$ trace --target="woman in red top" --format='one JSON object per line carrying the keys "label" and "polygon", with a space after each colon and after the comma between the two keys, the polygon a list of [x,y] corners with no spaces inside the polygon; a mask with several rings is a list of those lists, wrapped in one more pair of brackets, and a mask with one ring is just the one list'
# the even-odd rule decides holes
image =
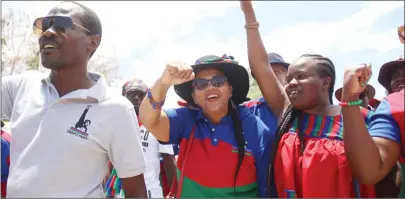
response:
{"label": "woman in red top", "polygon": [[[250,1],[241,1],[241,6],[245,16],[249,64],[272,114],[278,118],[279,127],[275,135],[273,146],[270,156],[272,162],[269,167],[268,185],[272,188],[270,197],[288,198],[292,197],[303,198],[312,197],[335,198],[342,197],[346,198],[353,197],[376,197],[374,186],[366,186],[359,184],[353,174],[345,155],[343,143],[343,121],[341,113],[341,106],[333,105],[332,100],[336,76],[334,64],[326,57],[314,54],[304,54],[289,65],[287,76],[287,85],[281,85],[269,64],[269,60],[258,30],[259,23],[257,21]],[[361,119],[367,124],[372,112],[361,107]],[[277,190],[274,190],[274,183]]]}

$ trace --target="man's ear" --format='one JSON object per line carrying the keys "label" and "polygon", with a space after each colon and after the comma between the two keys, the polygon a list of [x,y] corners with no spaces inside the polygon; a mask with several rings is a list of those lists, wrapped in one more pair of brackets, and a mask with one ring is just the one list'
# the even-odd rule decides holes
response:
{"label": "man's ear", "polygon": [[229,91],[230,92],[229,95],[231,98],[233,94],[233,87],[231,86],[228,87],[230,88]]}
{"label": "man's ear", "polygon": [[100,41],[100,36],[98,35],[92,35],[90,36],[89,37],[89,41],[88,45],[89,43],[88,47],[92,52],[96,51],[97,47],[98,48]]}

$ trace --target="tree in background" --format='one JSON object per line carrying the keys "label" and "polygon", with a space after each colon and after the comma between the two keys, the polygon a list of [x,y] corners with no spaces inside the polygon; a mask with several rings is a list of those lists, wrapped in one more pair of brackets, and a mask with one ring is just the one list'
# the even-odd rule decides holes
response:
{"label": "tree in background", "polygon": [[[42,67],[38,42],[38,37],[33,33],[32,26],[32,22],[35,17],[31,16],[27,13],[19,9],[9,9],[2,18],[2,36],[1,40],[2,48],[2,75],[11,75],[21,73],[28,70],[37,70],[43,72],[48,72],[49,70]],[[104,75],[109,86],[116,77],[119,66],[119,63],[112,47],[108,49],[108,54],[98,50],[90,60],[88,65],[89,71],[93,71]]]}
{"label": "tree in background", "polygon": [[105,78],[108,85],[111,85],[112,81],[114,81],[117,77],[117,72],[119,67],[119,63],[117,59],[115,58],[114,53],[108,55],[99,53],[96,50],[96,52],[90,60],[88,64],[88,67],[89,71],[93,71],[103,75]]}
{"label": "tree in background", "polygon": [[3,17],[1,22],[2,28],[2,75],[20,73],[28,69],[38,69],[38,62],[35,63],[33,60],[37,59],[39,52],[37,41],[35,36],[32,31],[31,17],[26,13],[18,9],[9,9]]}
{"label": "tree in background", "polygon": [[262,95],[262,94],[258,85],[256,81],[251,75],[251,71],[249,68],[249,71],[250,85],[248,96],[251,99],[257,99],[263,96]]}

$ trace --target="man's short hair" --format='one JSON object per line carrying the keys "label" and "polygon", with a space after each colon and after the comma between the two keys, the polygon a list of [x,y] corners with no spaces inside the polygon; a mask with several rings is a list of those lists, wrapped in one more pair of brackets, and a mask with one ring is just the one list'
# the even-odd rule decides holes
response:
{"label": "man's short hair", "polygon": [[[72,3],[82,8],[84,11],[81,16],[80,19],[83,27],[87,29],[92,33],[99,36],[100,37],[99,44],[100,46],[102,35],[102,27],[101,22],[97,14],[91,9],[77,2],[73,1],[65,1],[61,3],[68,2]],[[94,52],[92,52],[90,57],[94,54],[95,50]]]}

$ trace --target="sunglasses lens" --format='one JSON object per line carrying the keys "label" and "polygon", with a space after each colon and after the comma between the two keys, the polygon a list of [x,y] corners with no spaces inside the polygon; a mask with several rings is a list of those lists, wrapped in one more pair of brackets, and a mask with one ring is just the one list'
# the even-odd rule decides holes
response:
{"label": "sunglasses lens", "polygon": [[193,83],[195,88],[197,88],[199,90],[203,90],[208,86],[208,82],[210,81],[203,79],[195,79]]}
{"label": "sunglasses lens", "polygon": [[33,30],[35,34],[41,34],[47,30],[52,26],[57,32],[66,34],[64,33],[67,33],[65,32],[72,28],[73,22],[71,18],[70,17],[60,16],[52,16],[54,17],[49,17],[39,18],[35,20],[33,26]]}
{"label": "sunglasses lens", "polygon": [[226,78],[224,77],[217,76],[219,77],[214,77],[211,81],[212,85],[215,87],[219,87],[223,86],[226,81]]}

